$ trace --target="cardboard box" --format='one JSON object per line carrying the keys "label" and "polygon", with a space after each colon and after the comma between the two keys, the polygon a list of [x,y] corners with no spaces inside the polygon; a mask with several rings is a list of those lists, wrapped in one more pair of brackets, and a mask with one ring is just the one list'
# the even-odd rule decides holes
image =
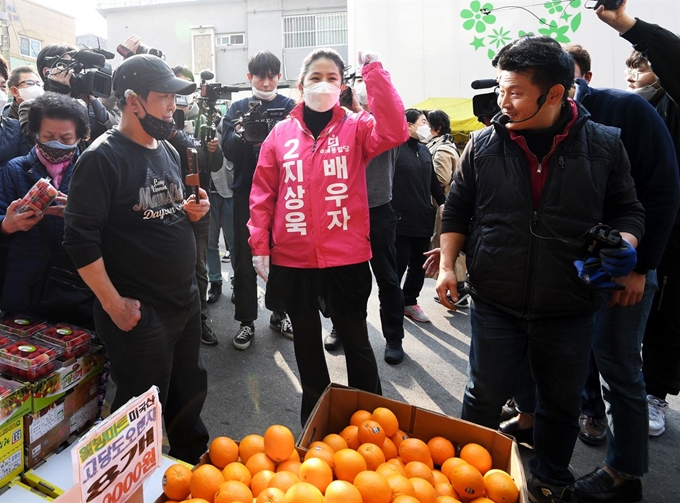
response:
{"label": "cardboard box", "polygon": [[74,434],[78,434],[93,423],[98,413],[98,392],[99,380],[97,374],[86,381],[80,383],[56,401],[39,411],[26,416],[25,433],[25,464],[28,469],[35,467],[38,463],[54,452]]}
{"label": "cardboard box", "polygon": [[23,472],[24,467],[23,450],[23,432],[24,416],[6,421],[0,429],[0,487],[3,487]]}
{"label": "cardboard box", "polygon": [[297,446],[306,449],[314,441],[320,440],[330,433],[338,433],[348,425],[352,414],[361,409],[372,411],[378,407],[386,407],[396,414],[401,429],[411,436],[427,442],[434,436],[441,436],[461,446],[471,442],[477,443],[489,450],[493,459],[493,467],[505,470],[515,481],[520,489],[520,503],[529,502],[526,490],[526,481],[518,446],[514,440],[496,431],[465,421],[429,411],[418,407],[377,395],[331,383],[318,401],[297,442]]}
{"label": "cardboard box", "polygon": [[31,387],[30,383],[24,383],[0,377],[0,386],[8,390],[0,399],[0,427],[6,422],[14,418],[23,416],[31,410],[32,401],[31,400]]}
{"label": "cardboard box", "polygon": [[32,397],[31,412],[37,412],[65,396],[66,392],[80,383],[88,380],[96,375],[97,376],[103,371],[105,359],[105,351],[103,347],[91,345],[88,353],[79,357],[63,362],[56,362],[61,366],[49,375],[32,383]]}
{"label": "cardboard box", "polygon": [[20,480],[16,479],[11,482],[8,488],[1,492],[0,493],[0,503],[44,503],[53,501],[53,499],[44,495],[21,482]]}

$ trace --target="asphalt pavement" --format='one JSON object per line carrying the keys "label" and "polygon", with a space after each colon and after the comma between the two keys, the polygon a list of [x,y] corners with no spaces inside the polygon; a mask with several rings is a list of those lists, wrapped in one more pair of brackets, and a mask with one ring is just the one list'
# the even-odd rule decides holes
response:
{"label": "asphalt pavement", "polygon": [[[240,352],[233,347],[232,340],[240,324],[233,319],[234,307],[230,300],[229,280],[225,280],[222,295],[216,304],[209,305],[210,324],[218,335],[219,343],[215,346],[203,346],[202,353],[208,372],[209,391],[202,415],[211,437],[226,435],[238,440],[251,433],[262,434],[270,424],[283,424],[290,428],[297,438],[302,429],[299,417],[301,392],[292,342],[268,327],[270,313],[264,306],[264,284],[259,280],[260,302],[259,317],[255,324],[255,338],[249,349]],[[434,280],[427,279],[418,302],[431,319],[431,323],[422,324],[404,319],[406,358],[396,367],[383,361],[384,343],[380,328],[379,305],[375,282],[368,306],[368,320],[369,336],[375,352],[384,396],[455,417],[460,417],[462,396],[465,387],[470,337],[470,326],[467,309],[452,313],[434,301]],[[649,473],[643,478],[644,502],[680,502],[680,397],[670,396],[666,432],[649,443]],[[577,477],[585,474],[601,464],[606,455],[606,446],[591,447],[577,441],[570,468]],[[347,385],[343,350],[325,354],[332,381]],[[525,468],[532,451],[521,446]],[[223,263],[223,275],[227,279],[231,273],[230,263]],[[330,320],[323,319],[324,337],[331,329]]]}

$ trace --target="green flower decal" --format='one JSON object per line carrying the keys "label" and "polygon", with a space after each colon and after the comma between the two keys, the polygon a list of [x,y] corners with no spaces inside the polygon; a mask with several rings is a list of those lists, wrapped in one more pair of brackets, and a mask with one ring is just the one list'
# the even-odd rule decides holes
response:
{"label": "green flower decal", "polygon": [[564,7],[562,6],[562,2],[555,0],[557,1],[549,1],[545,3],[544,7],[548,10],[549,14],[554,15],[552,14],[560,13],[564,11]]}
{"label": "green flower decal", "polygon": [[560,27],[554,25],[538,29],[539,34],[551,37],[552,38],[561,43],[570,43],[570,38],[566,34],[570,27],[567,25]]}
{"label": "green flower decal", "polygon": [[[496,14],[493,6],[490,2],[484,3],[479,0],[472,0],[467,8],[460,11],[463,29],[478,34],[473,36],[470,44],[476,51],[482,48],[486,49],[488,58],[493,59],[497,51],[514,39],[522,36],[538,34],[548,36],[561,43],[570,43],[572,34],[579,30],[582,20],[581,10],[583,5],[583,0],[572,0],[568,2],[557,0],[545,0],[541,3],[530,6],[532,16],[527,16],[526,22],[530,24],[524,26],[514,34],[502,27],[496,28],[492,27],[496,22],[498,16],[502,18],[510,10],[509,6]],[[539,10],[545,11],[541,17]]]}
{"label": "green flower decal", "polygon": [[489,25],[496,23],[496,17],[491,14],[484,14],[493,10],[493,5],[489,3],[482,5],[480,1],[474,0],[470,3],[469,9],[463,9],[461,12],[461,18],[465,19],[463,24],[463,28],[468,31],[474,28],[477,33],[484,33]]}
{"label": "green flower decal", "polygon": [[503,26],[497,30],[492,28],[492,35],[489,35],[489,44],[496,47],[497,50],[504,46],[512,40],[510,36],[510,30],[504,31]]}

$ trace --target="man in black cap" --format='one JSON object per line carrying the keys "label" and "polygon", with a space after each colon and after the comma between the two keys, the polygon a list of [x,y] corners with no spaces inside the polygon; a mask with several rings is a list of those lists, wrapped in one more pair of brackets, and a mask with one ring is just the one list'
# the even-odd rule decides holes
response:
{"label": "man in black cap", "polygon": [[164,61],[153,55],[135,55],[124,61],[114,73],[113,87],[122,115],[120,124],[99,137],[79,159],[72,178],[65,216],[65,246],[84,280],[97,296],[94,317],[97,333],[105,341],[117,390],[112,406],[114,410],[153,385],[158,385],[170,447],[170,455],[194,464],[207,447],[208,434],[200,415],[207,391],[207,374],[200,356],[201,321],[199,296],[195,277],[196,247],[191,223],[203,217],[209,210],[208,195],[200,188],[198,201],[193,194],[185,200],[178,154],[166,140],[173,129],[172,115],[175,109],[175,94],[187,95],[195,91],[195,84],[176,77]]}

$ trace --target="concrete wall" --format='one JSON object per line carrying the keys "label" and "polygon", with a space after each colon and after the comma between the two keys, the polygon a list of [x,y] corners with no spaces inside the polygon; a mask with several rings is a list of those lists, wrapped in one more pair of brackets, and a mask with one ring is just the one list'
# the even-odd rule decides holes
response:
{"label": "concrete wall", "polygon": [[[283,16],[324,12],[346,11],[345,0],[317,0],[311,7],[307,1],[295,0],[202,0],[198,2],[174,3],[133,7],[107,8],[105,2],[100,2],[99,11],[107,19],[107,36],[110,48],[114,48],[128,36],[134,34],[139,35],[146,45],[158,48],[163,51],[169,64],[192,64],[191,31],[202,26],[206,32],[212,31],[216,34],[233,33],[245,33],[246,46],[221,47],[214,46],[215,81],[226,85],[246,82],[247,62],[249,56],[261,50],[268,49],[283,61],[283,79],[297,79],[303,58],[310,52],[311,48],[283,50]],[[334,47],[346,58],[347,46]],[[114,67],[120,63],[121,59],[118,55],[113,62]]]}
{"label": "concrete wall", "polygon": [[75,44],[76,39],[75,32],[75,19],[71,16],[50,8],[32,2],[28,0],[16,0],[8,3],[7,11],[9,23],[10,43],[10,67],[29,65],[35,67],[35,58],[22,55],[20,51],[20,36],[25,36],[41,42],[42,47],[56,43],[65,43]]}
{"label": "concrete wall", "polygon": [[[525,11],[515,9],[497,10],[503,7],[527,4],[513,0],[496,0],[489,2],[496,9],[491,20],[484,16],[474,19],[472,28],[464,25],[471,11],[489,3],[470,0],[348,0],[349,53],[354,55],[357,49],[369,49],[379,53],[406,105],[414,105],[429,97],[470,97],[475,93],[470,87],[470,81],[481,78],[494,78],[495,70],[489,62],[493,53],[522,32],[539,33],[547,27]],[[630,44],[598,19],[592,11],[585,9],[583,1],[575,1],[566,10],[558,11],[555,6],[564,9],[565,3],[555,5],[552,12],[540,2],[532,2],[528,9],[547,22],[555,21],[555,30],[549,30],[558,40],[579,43],[589,50],[593,60],[594,86],[623,88],[627,85],[622,74],[625,60],[631,49]],[[628,1],[628,12],[647,21],[658,23],[674,32],[680,32],[680,3],[675,0]]]}

